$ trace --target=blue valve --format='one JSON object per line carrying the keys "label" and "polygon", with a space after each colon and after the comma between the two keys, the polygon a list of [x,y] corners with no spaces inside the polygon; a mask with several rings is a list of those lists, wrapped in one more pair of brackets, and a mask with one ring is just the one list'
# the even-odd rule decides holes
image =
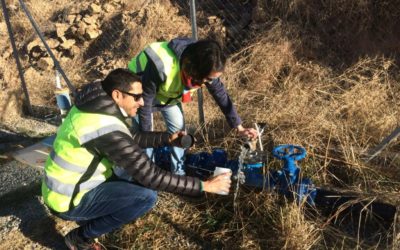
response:
{"label": "blue valve", "polygon": [[294,145],[284,144],[286,145],[281,145],[274,148],[272,152],[273,156],[279,159],[284,161],[283,172],[279,177],[281,184],[285,183],[285,187],[288,185],[292,185],[297,182],[299,175],[300,170],[295,162],[305,158],[306,154],[306,150],[303,147]]}
{"label": "blue valve", "polygon": [[284,161],[284,165],[281,171],[277,171],[274,176],[277,180],[278,187],[278,191],[283,194],[288,195],[291,193],[294,193],[298,202],[299,203],[306,199],[307,203],[314,206],[314,201],[316,194],[316,190],[311,180],[307,178],[301,179],[300,176],[300,169],[295,162],[304,159],[306,155],[306,151],[303,147],[294,145],[285,144],[275,147],[272,152],[273,156],[279,159]]}
{"label": "blue valve", "polygon": [[[275,157],[281,160],[296,161],[303,160],[306,156],[306,151],[303,147],[295,145],[287,144],[283,144],[285,145],[281,145],[274,148],[272,154],[273,152],[274,157]],[[295,148],[298,152],[294,152]]]}

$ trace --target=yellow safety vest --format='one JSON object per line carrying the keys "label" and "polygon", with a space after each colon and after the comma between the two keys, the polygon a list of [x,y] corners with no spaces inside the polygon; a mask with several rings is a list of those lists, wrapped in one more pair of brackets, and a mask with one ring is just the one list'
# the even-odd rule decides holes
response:
{"label": "yellow safety vest", "polygon": [[82,112],[74,106],[69,113],[60,127],[53,145],[53,151],[50,153],[45,165],[45,174],[42,183],[42,194],[45,202],[53,211],[62,212],[68,211],[72,207],[78,205],[84,194],[106,181],[112,174],[112,170],[113,164],[105,158],[100,158],[86,149],[82,145],[105,134],[115,131],[121,131],[127,134],[131,135],[128,129],[124,123],[114,116]]}
{"label": "yellow safety vest", "polygon": [[[156,96],[156,99],[162,104],[176,104],[181,102],[181,97],[184,91],[184,86],[182,83],[180,72],[180,65],[179,60],[173,51],[168,46],[168,42],[156,42],[151,44],[142,51],[129,62],[128,67],[133,73],[138,74],[143,73],[149,59],[154,63],[159,73],[159,77],[166,80],[159,86]],[[192,89],[190,91],[192,95],[197,89]]]}

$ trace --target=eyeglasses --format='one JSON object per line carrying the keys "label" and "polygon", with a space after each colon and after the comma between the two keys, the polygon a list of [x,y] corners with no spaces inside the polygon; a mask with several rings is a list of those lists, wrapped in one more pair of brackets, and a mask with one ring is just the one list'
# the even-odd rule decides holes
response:
{"label": "eyeglasses", "polygon": [[212,84],[212,82],[216,79],[218,78],[208,78],[208,77],[204,79],[199,80],[201,79],[196,79],[192,78],[194,79],[192,80],[194,84],[198,85],[207,84]]}
{"label": "eyeglasses", "polygon": [[143,99],[143,93],[137,94],[131,93],[124,91],[118,89],[118,91],[119,91],[130,96],[134,98],[135,101],[139,101],[142,97]]}

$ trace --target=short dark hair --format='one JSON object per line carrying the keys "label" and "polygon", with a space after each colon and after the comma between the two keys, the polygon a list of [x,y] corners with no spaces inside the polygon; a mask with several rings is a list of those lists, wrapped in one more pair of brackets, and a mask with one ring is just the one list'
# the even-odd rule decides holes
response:
{"label": "short dark hair", "polygon": [[196,79],[202,79],[207,77],[212,71],[221,72],[224,70],[226,59],[224,55],[220,45],[214,40],[200,40],[196,42],[188,45],[183,52],[181,58],[182,65],[182,69],[186,72],[192,77]]}
{"label": "short dark hair", "polygon": [[112,70],[101,83],[103,89],[110,97],[113,90],[117,89],[128,92],[131,88],[131,84],[135,82],[141,82],[141,77],[124,68],[118,68],[113,70]]}

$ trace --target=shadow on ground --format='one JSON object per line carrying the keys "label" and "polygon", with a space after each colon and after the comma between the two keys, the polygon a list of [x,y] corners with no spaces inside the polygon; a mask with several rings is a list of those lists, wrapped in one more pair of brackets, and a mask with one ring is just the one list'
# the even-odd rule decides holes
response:
{"label": "shadow on ground", "polygon": [[10,216],[15,218],[20,221],[18,228],[23,235],[35,243],[37,243],[42,246],[52,249],[66,249],[62,235],[60,235],[56,229],[56,223],[45,207],[40,201],[40,182],[36,182],[36,183],[16,189],[16,190],[9,192],[0,197],[1,202],[0,207],[0,217]]}

